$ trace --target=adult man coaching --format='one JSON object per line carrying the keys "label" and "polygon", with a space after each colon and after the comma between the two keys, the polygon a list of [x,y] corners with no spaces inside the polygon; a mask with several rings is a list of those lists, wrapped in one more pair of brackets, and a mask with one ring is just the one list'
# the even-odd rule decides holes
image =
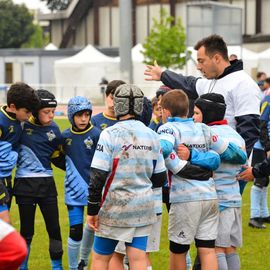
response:
{"label": "adult man coaching", "polygon": [[146,80],[161,80],[167,86],[173,89],[183,89],[192,101],[203,94],[213,92],[221,94],[224,96],[227,107],[225,117],[228,121],[229,125],[236,129],[240,135],[245,139],[248,156],[259,135],[259,122],[260,90],[256,83],[243,69],[243,62],[240,60],[229,61],[227,47],[222,37],[214,34],[199,41],[194,47],[197,51],[197,69],[201,71],[205,79],[191,76],[185,76],[181,74],[177,74],[168,70],[163,71],[155,62],[155,66],[148,65],[144,73],[147,77]]}

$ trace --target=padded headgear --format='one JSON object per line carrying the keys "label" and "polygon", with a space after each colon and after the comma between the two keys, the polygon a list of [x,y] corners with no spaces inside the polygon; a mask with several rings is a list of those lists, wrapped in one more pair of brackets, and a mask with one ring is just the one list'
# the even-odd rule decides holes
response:
{"label": "padded headgear", "polygon": [[226,109],[226,106],[224,98],[221,94],[213,93],[202,94],[197,100],[196,98],[194,105],[198,107],[202,112],[203,116],[203,118],[202,122],[206,124],[217,121],[223,120],[224,118],[225,113]]}
{"label": "padded headgear", "polygon": [[37,109],[32,112],[33,116],[37,118],[38,116],[38,111],[44,108],[54,108],[57,106],[57,102],[54,95],[52,93],[47,90],[42,89],[38,89],[37,91],[36,89],[36,93],[39,99],[39,106],[37,106]]}
{"label": "padded headgear", "polygon": [[140,88],[135,85],[127,84],[123,84],[119,86],[118,86],[114,94],[114,99],[113,97],[114,105],[114,109],[116,117],[119,119],[119,117],[129,114],[133,115],[137,117],[141,116],[143,111],[143,105],[144,95]]}
{"label": "padded headgear", "polygon": [[82,111],[86,110],[90,111],[91,114],[92,112],[92,105],[90,101],[85,97],[80,96],[76,96],[72,98],[71,98],[68,103],[68,118],[70,122],[72,125],[73,126],[75,125],[74,120],[74,115],[79,112]]}

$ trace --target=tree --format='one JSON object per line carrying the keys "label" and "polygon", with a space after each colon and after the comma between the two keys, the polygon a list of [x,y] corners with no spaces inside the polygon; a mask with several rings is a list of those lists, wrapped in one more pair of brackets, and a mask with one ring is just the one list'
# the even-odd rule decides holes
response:
{"label": "tree", "polygon": [[41,1],[46,1],[47,3],[48,8],[52,11],[55,10],[65,10],[68,6],[70,4],[71,0],[43,0]]}
{"label": "tree", "polygon": [[49,36],[47,35],[44,36],[44,34],[41,26],[35,24],[34,27],[34,31],[33,33],[26,43],[22,44],[21,48],[42,48],[49,43]]}
{"label": "tree", "polygon": [[34,31],[33,16],[29,12],[27,8],[23,5],[16,5],[10,0],[1,0],[0,3],[0,48],[20,48],[22,44],[26,42],[30,37]]}
{"label": "tree", "polygon": [[186,59],[185,53],[186,49],[185,41],[186,37],[184,29],[181,22],[179,17],[174,25],[172,25],[175,19],[171,16],[169,16],[165,9],[160,9],[160,20],[153,18],[154,23],[149,35],[143,45],[144,50],[142,52],[144,56],[144,63],[148,64],[153,65],[155,59],[159,65],[168,68],[177,68],[181,69],[185,65]]}

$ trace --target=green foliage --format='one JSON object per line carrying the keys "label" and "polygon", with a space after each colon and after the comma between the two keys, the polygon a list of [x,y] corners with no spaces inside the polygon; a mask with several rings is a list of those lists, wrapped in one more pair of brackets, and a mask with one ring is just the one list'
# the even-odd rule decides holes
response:
{"label": "green foliage", "polygon": [[47,3],[48,8],[52,11],[55,10],[65,10],[68,6],[70,4],[71,0],[40,0],[42,1],[46,1]]}
{"label": "green foliage", "polygon": [[43,37],[43,31],[40,25],[34,25],[34,31],[33,33],[27,42],[21,45],[23,46],[20,47],[25,48],[43,48],[46,43],[46,42]]}
{"label": "green foliage", "polygon": [[27,42],[30,37],[34,31],[33,16],[24,5],[16,5],[10,0],[1,0],[0,3],[0,48],[20,48],[23,43]]}
{"label": "green foliage", "polygon": [[142,52],[145,58],[144,63],[148,64],[153,65],[155,59],[159,65],[168,68],[182,68],[185,64],[185,54],[186,49],[185,42],[186,37],[184,29],[181,22],[180,18],[176,19],[175,25],[173,25],[174,19],[173,17],[168,15],[165,9],[161,9],[160,14],[160,20],[153,18],[153,26],[148,37],[143,45],[144,50]]}

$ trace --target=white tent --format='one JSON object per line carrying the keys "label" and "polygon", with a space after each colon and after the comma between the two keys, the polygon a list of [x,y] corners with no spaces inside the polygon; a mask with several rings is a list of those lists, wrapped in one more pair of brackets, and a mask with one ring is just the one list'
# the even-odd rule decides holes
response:
{"label": "white tent", "polygon": [[259,58],[258,71],[261,71],[266,73],[268,78],[270,75],[270,48],[266,49],[266,50],[261,52],[260,54],[259,52]]}
{"label": "white tent", "polygon": [[101,99],[102,96],[99,85],[102,77],[106,78],[108,81],[119,78],[119,62],[116,58],[109,57],[96,50],[91,44],[84,48],[84,49],[74,56],[59,60],[55,61],[54,67],[56,84],[57,84],[57,98],[63,102],[67,102],[72,96],[77,95],[81,95],[86,96],[92,100],[95,99]]}

